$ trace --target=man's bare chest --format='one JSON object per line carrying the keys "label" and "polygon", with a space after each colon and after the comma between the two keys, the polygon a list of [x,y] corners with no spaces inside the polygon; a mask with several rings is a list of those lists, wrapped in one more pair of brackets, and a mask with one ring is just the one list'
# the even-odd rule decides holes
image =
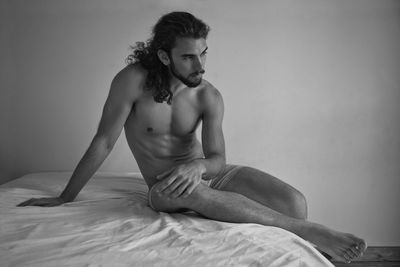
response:
{"label": "man's bare chest", "polygon": [[136,102],[126,123],[129,128],[135,129],[134,131],[139,133],[153,135],[168,135],[183,136],[195,131],[200,121],[201,115],[199,110],[193,102],[180,98],[175,99],[170,105],[166,103],[157,103],[151,98],[143,98]]}

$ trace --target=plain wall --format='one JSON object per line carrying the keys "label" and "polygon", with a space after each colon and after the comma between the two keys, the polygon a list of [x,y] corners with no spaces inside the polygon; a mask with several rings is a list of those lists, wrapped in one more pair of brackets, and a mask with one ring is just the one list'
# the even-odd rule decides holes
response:
{"label": "plain wall", "polygon": [[17,172],[14,166],[14,158],[15,154],[13,150],[13,145],[14,139],[12,136],[12,115],[11,111],[12,105],[13,81],[14,68],[14,64],[12,56],[12,41],[11,34],[13,30],[13,21],[11,17],[9,6],[5,1],[0,1],[0,87],[1,91],[0,98],[0,183],[17,176]]}
{"label": "plain wall", "polygon": [[[293,185],[305,194],[308,200],[310,219],[365,238],[370,245],[400,245],[400,216],[398,207],[400,182],[400,104],[400,57],[398,51],[400,44],[400,1],[377,0],[321,1],[306,0],[300,1],[211,1],[157,1],[153,0],[129,1],[97,1],[25,0],[9,1],[1,0],[1,40],[0,44],[1,70],[0,128],[1,132],[0,176],[3,182],[30,172],[62,170],[73,170],[88,146],[96,130],[112,78],[123,67],[130,45],[148,38],[152,27],[161,15],[174,10],[188,10],[206,21],[212,28],[208,41],[209,51],[205,77],[221,91],[225,102],[224,129],[228,161],[261,169]],[[99,171],[139,171],[122,133],[112,153],[102,166]]]}

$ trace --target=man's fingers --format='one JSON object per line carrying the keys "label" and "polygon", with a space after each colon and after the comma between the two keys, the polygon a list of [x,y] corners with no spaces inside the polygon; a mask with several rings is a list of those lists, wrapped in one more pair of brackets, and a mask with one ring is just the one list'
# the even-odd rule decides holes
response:
{"label": "man's fingers", "polygon": [[25,201],[17,205],[17,207],[22,207],[27,205],[28,201]]}
{"label": "man's fingers", "polygon": [[158,180],[162,180],[163,179],[172,173],[175,169],[175,167],[172,168],[156,176],[157,181]]}
{"label": "man's fingers", "polygon": [[178,177],[174,176],[172,176],[160,182],[159,187],[158,185],[158,190],[156,191],[161,192],[162,192],[168,188],[176,179]]}
{"label": "man's fingers", "polygon": [[186,181],[183,182],[173,191],[171,195],[173,198],[177,198],[181,196],[182,196],[182,195],[187,189],[190,185],[190,182]]}
{"label": "man's fingers", "polygon": [[17,207],[33,206],[50,207],[61,205],[63,203],[54,198],[32,198],[17,205]]}
{"label": "man's fingers", "polygon": [[163,192],[163,194],[169,195],[184,182],[181,176],[177,176],[179,177],[175,177],[174,181],[171,183],[169,185]]}
{"label": "man's fingers", "polygon": [[30,200],[26,200],[28,201],[25,201],[17,205],[17,207],[23,207],[29,204]]}
{"label": "man's fingers", "polygon": [[198,184],[197,185],[193,183],[191,185],[190,183],[190,187],[189,185],[183,193],[182,196],[184,198],[188,197],[193,191],[194,191]]}
{"label": "man's fingers", "polygon": [[26,205],[33,206],[42,206],[46,204],[46,202],[41,199],[34,199],[31,201]]}
{"label": "man's fingers", "polygon": [[22,207],[30,205],[32,205],[32,203],[34,203],[39,199],[33,198],[28,200],[27,200],[17,205],[18,207]]}

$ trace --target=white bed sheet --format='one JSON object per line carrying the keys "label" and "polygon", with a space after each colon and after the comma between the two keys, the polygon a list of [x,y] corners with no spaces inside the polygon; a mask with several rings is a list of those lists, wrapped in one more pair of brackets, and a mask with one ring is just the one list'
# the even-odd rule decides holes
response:
{"label": "white bed sheet", "polygon": [[334,266],[307,242],[295,235],[282,229],[254,224],[239,224],[219,222],[203,218],[195,214],[176,214],[158,213],[149,208],[147,200],[147,187],[139,173],[97,173],[84,188],[74,202],[51,208],[35,207],[15,207],[27,198],[57,196],[64,187],[70,176],[71,172],[51,172],[30,174],[0,186],[0,266],[123,266],[303,266]]}

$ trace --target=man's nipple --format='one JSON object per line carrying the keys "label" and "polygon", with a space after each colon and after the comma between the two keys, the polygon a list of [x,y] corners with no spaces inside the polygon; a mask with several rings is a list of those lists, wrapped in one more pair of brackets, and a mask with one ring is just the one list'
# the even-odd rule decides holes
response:
{"label": "man's nipple", "polygon": [[153,130],[153,128],[152,127],[148,127],[147,130],[147,132],[152,132]]}

